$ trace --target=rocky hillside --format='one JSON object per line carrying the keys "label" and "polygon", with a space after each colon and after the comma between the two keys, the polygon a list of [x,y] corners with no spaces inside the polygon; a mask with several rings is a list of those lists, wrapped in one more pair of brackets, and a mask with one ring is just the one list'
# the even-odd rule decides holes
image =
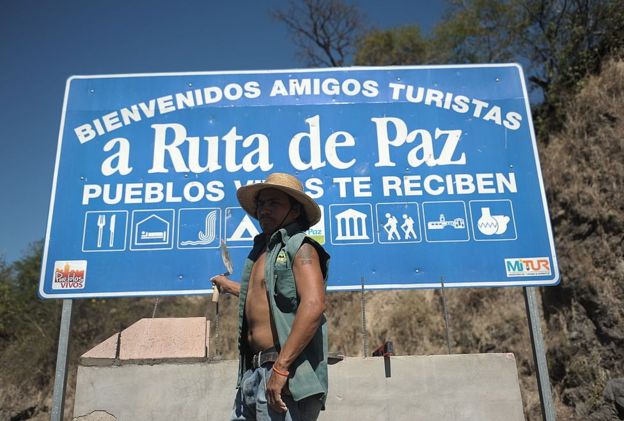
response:
{"label": "rocky hillside", "polygon": [[[554,227],[562,277],[561,286],[543,290],[544,313],[546,318],[551,377],[557,388],[560,404],[573,408],[581,420],[593,413],[592,419],[618,419],[611,409],[603,408],[605,387],[610,383],[610,391],[618,384],[624,385],[624,117],[624,61],[610,61],[604,67],[601,75],[587,80],[580,92],[569,105],[563,132],[551,137],[550,143],[541,152],[542,167],[548,188],[548,199]],[[624,420],[624,386],[620,386],[620,399],[618,416]]]}

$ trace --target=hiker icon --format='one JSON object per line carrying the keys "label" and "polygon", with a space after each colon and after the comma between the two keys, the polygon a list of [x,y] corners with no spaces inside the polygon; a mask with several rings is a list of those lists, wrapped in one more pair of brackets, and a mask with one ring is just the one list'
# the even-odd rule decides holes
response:
{"label": "hiker icon", "polygon": [[417,202],[399,202],[395,203],[378,203],[376,206],[378,226],[378,242],[384,244],[414,242],[420,242],[419,208]]}
{"label": "hiker icon", "polygon": [[396,240],[400,240],[401,238],[397,229],[398,220],[395,216],[389,213],[386,213],[385,216],[387,220],[386,224],[383,227],[387,234],[387,240],[389,241],[393,240],[393,236],[396,236]]}
{"label": "hiker icon", "polygon": [[417,238],[417,236],[414,230],[414,221],[412,217],[406,214],[403,214],[402,217],[404,219],[404,223],[401,226],[402,231],[403,229],[404,235],[404,239],[406,240],[410,239],[410,235],[415,241]]}

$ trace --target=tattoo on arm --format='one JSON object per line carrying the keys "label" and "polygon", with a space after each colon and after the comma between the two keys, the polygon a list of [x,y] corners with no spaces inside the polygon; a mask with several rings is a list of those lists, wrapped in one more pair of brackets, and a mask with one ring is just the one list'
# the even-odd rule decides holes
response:
{"label": "tattoo on arm", "polygon": [[314,255],[313,254],[314,250],[312,245],[307,244],[303,244],[297,254],[297,258],[299,262],[303,265],[309,265],[313,263],[314,259],[313,260]]}

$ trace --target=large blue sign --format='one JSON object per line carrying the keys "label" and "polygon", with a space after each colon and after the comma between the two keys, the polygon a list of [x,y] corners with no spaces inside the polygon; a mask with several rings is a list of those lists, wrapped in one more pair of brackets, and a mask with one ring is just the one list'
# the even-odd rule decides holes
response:
{"label": "large blue sign", "polygon": [[45,298],[194,294],[211,292],[210,277],[224,271],[219,245],[224,240],[233,259],[235,280],[260,226],[236,202],[237,187],[262,180],[272,171],[295,174],[322,207],[323,219],[308,232],[332,254],[329,290],[360,289],[362,280],[370,289],[480,286],[555,285],[559,276],[522,68],[514,64],[498,65],[402,67],[132,75],[72,76],[66,88],[39,293]]}

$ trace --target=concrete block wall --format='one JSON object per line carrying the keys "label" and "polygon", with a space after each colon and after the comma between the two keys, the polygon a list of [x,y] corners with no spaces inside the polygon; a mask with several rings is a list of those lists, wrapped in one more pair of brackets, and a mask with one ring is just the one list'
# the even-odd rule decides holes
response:
{"label": "concrete block wall", "polygon": [[[237,361],[212,361],[209,352],[209,324],[204,317],[179,319],[144,319],[100,344],[82,356],[77,378],[74,420],[88,421],[131,420],[228,420],[235,391]],[[436,356],[398,356],[389,358],[389,368],[383,357],[347,358],[329,368],[329,393],[326,410],[321,413],[320,420],[356,419],[360,421],[399,420],[443,421],[448,420],[511,421],[524,420],[515,359],[512,354],[465,354]]]}

